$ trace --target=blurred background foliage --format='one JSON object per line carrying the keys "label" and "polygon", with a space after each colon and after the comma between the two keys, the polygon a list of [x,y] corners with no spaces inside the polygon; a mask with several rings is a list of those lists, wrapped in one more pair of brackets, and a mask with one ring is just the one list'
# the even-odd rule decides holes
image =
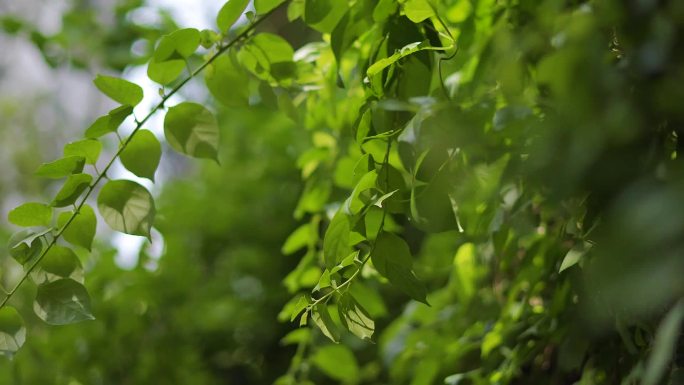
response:
{"label": "blurred background foliage", "polygon": [[[280,309],[298,289],[314,287],[321,273],[313,259],[302,265],[302,253],[283,257],[280,246],[302,218],[318,223],[328,210],[324,203],[343,200],[352,184],[341,176],[360,156],[359,150],[347,150],[348,135],[364,95],[358,92],[363,75],[356,66],[369,54],[361,49],[342,60],[340,73],[327,73],[323,90],[306,103],[334,104],[293,120],[268,108],[228,109],[216,104],[223,130],[221,165],[205,164],[195,167],[172,155],[164,159],[157,242],[143,245],[129,268],[123,267],[112,244],[101,240],[92,255],[83,255],[96,321],[63,327],[47,327],[31,314],[31,287],[22,288],[19,310],[29,324],[30,339],[12,361],[0,360],[0,384],[270,384],[294,365],[314,384],[683,384],[684,349],[681,335],[684,264],[684,172],[679,155],[684,127],[684,5],[677,1],[542,1],[447,0],[436,2],[460,49],[454,58],[440,62],[444,88],[431,55],[422,54],[404,61],[402,68],[418,78],[400,81],[387,97],[400,103],[373,106],[372,128],[379,135],[386,120],[405,122],[420,110],[416,131],[402,136],[393,161],[400,171],[425,149],[428,153],[416,177],[427,184],[416,207],[426,221],[396,215],[395,231],[401,231],[416,257],[415,272],[428,285],[430,308],[409,300],[394,288],[369,279],[353,286],[355,296],[377,321],[375,345],[346,336],[340,346],[329,343],[318,332],[301,329],[280,341],[293,327]],[[76,137],[104,105],[89,89],[94,72],[128,70],[147,61],[154,40],[177,27],[172,15],[163,11],[152,25],[132,18],[143,1],[71,1],[50,13],[58,26],[44,31],[45,20],[0,4],[1,45],[22,52],[0,59],[1,160],[6,166],[0,183],[0,198],[4,213],[21,198],[45,196],[46,185],[27,176],[63,142]],[[281,12],[263,28],[286,37],[296,49],[320,37]],[[398,18],[388,25],[398,49],[428,29]],[[17,265],[6,257],[0,265],[5,283],[17,275]],[[34,68],[46,87],[33,87],[25,68]],[[300,358],[290,342],[314,341]],[[325,200],[315,201],[318,183],[327,183]],[[321,165],[314,174],[304,171],[312,156]],[[199,86],[186,92],[213,103]],[[12,230],[4,224],[1,240],[5,243]],[[426,95],[440,100],[438,104],[413,97]],[[446,150],[453,144],[461,149],[457,156]],[[301,187],[300,176],[313,176]]]}

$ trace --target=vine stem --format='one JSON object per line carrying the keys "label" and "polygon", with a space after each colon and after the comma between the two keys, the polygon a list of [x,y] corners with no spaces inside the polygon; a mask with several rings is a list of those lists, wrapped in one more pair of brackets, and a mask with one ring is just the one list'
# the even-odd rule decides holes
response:
{"label": "vine stem", "polygon": [[[376,237],[367,256],[363,260],[360,265],[348,279],[338,286],[321,297],[315,300],[306,308],[310,310],[323,301],[327,302],[335,293],[340,292],[340,289],[350,286],[351,284],[361,271],[370,258],[377,244],[377,238],[384,229],[385,220],[386,218],[387,210],[383,209],[383,211],[380,223]],[[387,147],[383,162],[384,167],[389,167],[389,157],[391,149],[392,139],[387,137]],[[389,169],[385,174],[385,184],[387,189],[389,189]]]}
{"label": "vine stem", "polygon": [[278,6],[267,12],[225,45],[221,46],[215,53],[200,66],[193,71],[172,89],[169,93],[165,94],[157,105],[153,107],[149,113],[141,120],[136,122],[136,126],[127,139],[121,142],[121,146],[102,171],[98,173],[93,183],[89,185],[84,196],[72,214],[67,221],[52,238],[45,249],[41,253],[25,272],[19,281],[10,291],[6,293],[4,298],[0,304],[0,309],[4,308],[8,302],[19,288],[26,280],[35,268],[43,259],[61,237],[65,231],[75,219],[101,180],[105,178],[107,173],[114,163],[136,134],[142,127],[155,113],[164,108],[165,103],[186,84],[204,70],[209,65],[229,49],[246,38],[254,29],[271,15],[284,4],[289,2],[285,1]]}

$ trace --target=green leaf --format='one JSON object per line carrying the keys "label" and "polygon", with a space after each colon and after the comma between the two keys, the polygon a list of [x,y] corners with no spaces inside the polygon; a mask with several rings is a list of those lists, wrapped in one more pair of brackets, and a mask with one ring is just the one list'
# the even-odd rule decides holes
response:
{"label": "green leaf", "polygon": [[128,116],[132,115],[133,109],[130,105],[123,105],[112,110],[106,115],[99,117],[86,131],[85,135],[87,138],[96,139],[104,135],[112,132],[116,132],[118,128]]}
{"label": "green leaf", "polygon": [[295,252],[311,243],[312,239],[312,228],[310,223],[306,223],[295,230],[286,240],[281,249],[281,252],[285,255],[289,255]]}
{"label": "green leaf", "polygon": [[[82,247],[88,250],[91,250],[92,243],[96,232],[97,220],[93,209],[88,205],[83,205],[79,212],[67,228],[63,232],[63,236],[65,240],[74,245]],[[59,216],[57,222],[59,228],[62,228],[73,214],[73,212],[62,212]]]}
{"label": "green leaf", "polygon": [[408,246],[404,240],[396,235],[387,232],[383,232],[377,237],[375,246],[371,255],[371,259],[378,273],[385,277],[394,285],[416,300],[428,304],[426,298],[426,290],[424,286],[417,278],[412,270],[412,258]]}
{"label": "green leaf", "polygon": [[64,155],[68,157],[69,156],[79,156],[85,158],[85,163],[90,164],[95,164],[99,157],[100,153],[102,149],[102,145],[100,141],[92,139],[87,139],[78,141],[67,144],[64,148]]}
{"label": "green leaf", "polygon": [[39,285],[34,305],[34,310],[38,317],[47,323],[53,325],[65,325],[95,319],[91,314],[90,305],[90,299],[85,287],[81,284],[71,279],[60,279],[55,281]]}
{"label": "green leaf", "polygon": [[270,11],[278,6],[286,0],[254,0],[255,11],[258,15],[262,15]]}
{"label": "green leaf", "polygon": [[32,279],[39,284],[50,282],[65,278],[69,278],[81,283],[83,282],[83,274],[81,262],[73,251],[66,247],[58,245],[53,245],[43,258],[35,270],[31,274]]}
{"label": "green leaf", "polygon": [[359,374],[358,364],[353,354],[348,347],[341,345],[327,345],[317,350],[312,358],[313,364],[329,377],[344,383],[357,383]]}
{"label": "green leaf", "polygon": [[345,212],[349,214],[349,215],[353,215],[359,212],[363,208],[364,204],[359,198],[361,193],[367,190],[375,187],[378,176],[377,170],[372,170],[364,175],[358,182],[354,188],[351,194],[345,202],[344,207]]}
{"label": "green leaf", "polygon": [[169,60],[185,59],[192,55],[199,46],[201,37],[199,30],[192,28],[183,29],[177,30],[161,38],[158,45],[155,50],[152,60],[156,62],[163,62]]}
{"label": "green leaf", "polygon": [[74,174],[69,176],[51,204],[54,207],[64,207],[75,203],[78,198],[89,186],[92,181],[92,175],[82,173],[80,174]]}
{"label": "green leaf", "polygon": [[373,11],[373,20],[377,23],[383,22],[396,12],[397,4],[396,0],[379,0],[379,1]]}
{"label": "green leaf", "polygon": [[217,122],[212,113],[200,104],[188,102],[184,102],[169,109],[164,120],[164,130],[167,141],[172,148],[181,153],[192,157],[218,160],[219,130]]}
{"label": "green leaf", "polygon": [[129,234],[150,237],[150,232],[156,211],[153,199],[150,193],[142,186],[132,181],[126,180],[115,180],[107,183],[102,189],[98,197],[98,207],[101,214],[106,223],[113,229],[117,231]]}
{"label": "green leaf", "polygon": [[147,74],[150,79],[162,85],[166,85],[172,82],[181,75],[186,65],[183,60],[170,60],[166,61],[160,62],[151,61],[148,66]]}
{"label": "green leaf", "polygon": [[218,58],[205,69],[205,81],[208,89],[217,100],[228,107],[247,107],[249,96],[249,77],[241,67],[235,63],[235,58],[229,54],[224,54]]}
{"label": "green leaf", "polygon": [[187,28],[178,30],[162,37],[157,46],[148,67],[147,73],[149,78],[158,83],[164,85],[171,83],[182,73],[186,66],[186,59],[194,53],[200,44],[201,40],[201,35],[199,31],[193,28]]}
{"label": "green leaf", "polygon": [[332,341],[338,343],[340,338],[340,334],[338,328],[334,323],[330,315],[326,304],[318,304],[314,306],[311,312],[311,318],[324,335]]}
{"label": "green leaf", "polygon": [[82,172],[85,162],[85,158],[82,156],[67,156],[52,162],[43,164],[36,170],[35,175],[47,178],[58,179],[66,177],[73,174]]}
{"label": "green leaf", "polygon": [[26,336],[26,330],[23,319],[16,310],[16,309],[10,306],[5,306],[0,309],[0,355],[10,358],[23,346]]}
{"label": "green leaf", "polygon": [[43,226],[49,226],[52,220],[52,208],[45,204],[32,202],[23,204],[14,209],[9,212],[8,217],[9,222],[22,227]]}
{"label": "green leaf", "polygon": [[338,302],[338,310],[342,324],[352,333],[361,339],[366,340],[370,340],[374,332],[375,328],[374,320],[370,316],[366,310],[356,301],[352,295],[345,293]]}
{"label": "green leaf", "polygon": [[42,253],[44,245],[43,236],[51,230],[51,229],[38,233],[26,230],[19,231],[11,236],[9,242],[9,253],[16,261],[23,265],[37,257]]}
{"label": "green leaf", "polygon": [[141,87],[136,84],[130,82],[119,78],[101,75],[98,75],[94,81],[95,86],[106,95],[112,99],[123,105],[129,105],[133,107],[142,101],[143,97],[143,91]]}
{"label": "green leaf", "polygon": [[332,219],[325,233],[323,245],[325,263],[326,267],[331,268],[335,266],[351,252],[351,248],[349,243],[350,231],[350,226],[349,217],[343,212],[339,210]]}
{"label": "green leaf", "polygon": [[658,385],[666,370],[668,365],[671,361],[676,350],[677,341],[679,340],[681,327],[684,320],[684,300],[680,300],[668,313],[662,321],[656,333],[653,349],[649,357],[645,370],[642,385]]}
{"label": "green leaf", "polygon": [[300,313],[306,309],[310,302],[308,296],[306,295],[300,295],[299,298],[292,309],[292,311],[290,317],[290,322],[294,321]]}
{"label": "green leaf", "polygon": [[430,5],[429,0],[407,0],[404,4],[403,8],[406,16],[408,18],[415,23],[419,23],[435,15],[435,12],[432,6]]}
{"label": "green leaf", "polygon": [[233,25],[237,21],[244,11],[249,3],[249,0],[228,0],[220,10],[217,16],[217,25],[219,29],[222,33],[226,33]]}
{"label": "green leaf", "polygon": [[347,11],[349,8],[347,1],[313,0],[306,0],[303,18],[306,23],[313,28],[323,33],[331,33],[335,27]]}
{"label": "green leaf", "polygon": [[243,67],[247,69],[259,78],[270,81],[280,81],[294,77],[297,70],[295,63],[293,61],[294,51],[289,43],[284,39],[278,35],[267,33],[259,33],[239,52],[238,57]]}
{"label": "green leaf", "polygon": [[205,29],[200,32],[201,44],[204,48],[208,49],[215,45],[215,44],[221,40],[221,35],[214,31],[209,29]]}
{"label": "green leaf", "polygon": [[578,263],[581,259],[585,252],[577,248],[573,248],[566,254],[560,266],[559,273],[573,266]]}
{"label": "green leaf", "polygon": [[120,159],[123,165],[130,171],[137,176],[143,178],[147,178],[154,181],[154,176],[160,161],[162,152],[160,143],[152,132],[148,130],[141,130],[136,133],[132,137],[120,155]]}
{"label": "green leaf", "polygon": [[440,51],[452,48],[451,46],[447,47],[435,47],[428,45],[427,41],[423,42],[416,42],[408,44],[390,56],[379,60],[372,64],[367,70],[367,76],[370,78],[378,74],[383,70],[404,57],[423,51],[427,50]]}

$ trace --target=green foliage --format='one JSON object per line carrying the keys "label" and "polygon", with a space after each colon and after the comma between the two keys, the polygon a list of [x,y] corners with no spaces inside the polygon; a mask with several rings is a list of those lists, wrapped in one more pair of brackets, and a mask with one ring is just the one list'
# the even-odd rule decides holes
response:
{"label": "green foliage", "polygon": [[100,213],[107,224],[114,230],[129,234],[150,237],[150,232],[156,212],[153,198],[146,188],[135,182],[127,180],[113,180],[104,185],[98,196],[98,208]]}
{"label": "green foliage", "polygon": [[0,354],[10,358],[21,348],[25,341],[26,335],[26,330],[23,319],[13,307],[6,306],[0,309]]}
{"label": "green foliage", "polygon": [[15,225],[26,227],[37,226],[49,226],[52,220],[52,209],[47,205],[40,203],[30,202],[32,203],[25,203],[9,212],[8,216],[8,220]]}
{"label": "green foliage", "polygon": [[[500,384],[539,383],[557,384],[676,383],[681,355],[683,215],[679,201],[682,193],[680,88],[682,7],[668,3],[634,5],[610,0],[604,3],[437,0],[375,1],[256,1],[248,26],[234,26],[247,7],[247,1],[229,0],[217,14],[218,31],[177,30],[161,37],[150,55],[146,74],[162,86],[160,103],[141,120],[101,172],[84,173],[84,164],[97,164],[103,135],[116,131],[143,97],[140,87],[121,79],[99,76],[94,85],[122,106],[97,119],[86,131],[87,140],[66,145],[64,158],[40,167],[36,175],[67,180],[49,206],[30,202],[9,212],[11,223],[42,229],[20,232],[10,239],[10,255],[25,268],[23,277],[0,305],[11,322],[2,324],[2,353],[11,355],[23,342],[22,327],[6,304],[29,274],[38,282],[34,312],[47,323],[62,324],[91,319],[88,294],[81,283],[81,264],[72,251],[57,243],[62,239],[91,250],[97,220],[85,201],[95,192],[101,217],[114,230],[151,239],[156,212],[155,200],[146,188],[129,180],[108,181],[98,193],[94,190],[116,159],[137,176],[153,180],[161,157],[161,143],[141,126],[186,84],[205,69],[205,87],[216,100],[228,108],[279,109],[308,139],[296,162],[304,183],[293,217],[302,222],[283,243],[281,252],[298,260],[282,281],[291,297],[277,317],[305,327],[287,335],[282,343],[297,345],[289,370],[275,383]],[[220,121],[203,103],[186,101],[168,108],[164,120],[164,137],[171,148],[190,157],[219,160]],[[210,203],[200,214],[178,207],[175,222],[191,222],[211,233],[202,245],[212,261],[202,268],[210,272],[224,256],[215,253],[214,238],[231,237],[212,228],[214,214],[233,212]],[[277,13],[284,4],[289,21],[300,19],[315,33],[300,39],[254,30]],[[191,67],[200,44],[209,51],[194,71]],[[228,143],[234,152],[254,145],[252,139]],[[169,253],[195,242],[185,238],[169,244]],[[74,210],[58,212],[57,228],[51,228],[54,210],[74,204]],[[212,323],[212,313],[197,312],[199,322]],[[258,198],[278,200],[284,194],[271,191]],[[258,176],[260,171],[244,168],[238,172]],[[266,231],[263,219],[252,231]],[[250,293],[242,286],[231,295]]]}
{"label": "green foliage", "polygon": [[143,91],[141,87],[135,84],[122,79],[102,75],[98,75],[94,81],[95,86],[106,95],[115,101],[123,105],[129,105],[133,107],[137,105],[143,98]]}
{"label": "green foliage", "polygon": [[148,130],[139,130],[131,139],[126,146],[120,153],[120,158],[123,165],[130,171],[137,176],[154,181],[154,176],[160,161],[162,152],[161,145],[153,133]]}
{"label": "green foliage", "polygon": [[218,160],[218,154],[219,132],[216,120],[214,116],[210,111],[200,104],[188,102],[184,102],[180,104],[170,108],[166,115],[164,122],[164,129],[165,135],[170,146],[175,150],[181,153],[192,157]]}

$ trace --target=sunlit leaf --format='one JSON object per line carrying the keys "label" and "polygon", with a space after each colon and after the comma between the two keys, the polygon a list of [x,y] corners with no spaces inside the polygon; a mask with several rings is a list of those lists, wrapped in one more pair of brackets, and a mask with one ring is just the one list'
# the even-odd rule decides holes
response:
{"label": "sunlit leaf", "polygon": [[[62,234],[65,240],[74,245],[82,247],[91,251],[92,242],[96,232],[97,220],[93,209],[88,205],[83,205],[79,212]],[[59,228],[64,227],[74,213],[70,211],[60,213],[57,222]]]}
{"label": "sunlit leaf", "polygon": [[99,75],[95,78],[94,83],[99,90],[112,99],[123,105],[136,106],[143,98],[143,91],[141,87],[135,84],[119,78],[101,75]]}
{"label": "sunlit leaf", "polygon": [[318,304],[313,307],[311,311],[311,318],[316,325],[324,335],[332,341],[338,343],[340,338],[340,334],[338,328],[333,321],[330,315],[326,304]]}
{"label": "sunlit leaf", "polygon": [[89,187],[92,180],[92,176],[88,174],[74,174],[69,176],[64,184],[55,197],[51,205],[55,207],[64,207],[75,203],[82,193]]}
{"label": "sunlit leaf", "polygon": [[218,160],[219,131],[217,122],[213,114],[200,104],[188,102],[184,102],[169,109],[164,120],[164,130],[167,141],[172,148],[181,153],[192,157]]}
{"label": "sunlit leaf", "polygon": [[130,171],[137,176],[143,178],[147,178],[154,181],[154,176],[160,161],[162,152],[161,145],[154,134],[148,130],[139,130],[130,140],[120,155],[120,159],[123,165]]}
{"label": "sunlit leaf", "polygon": [[15,225],[26,227],[37,226],[49,226],[52,220],[52,208],[45,204],[40,203],[30,202],[21,205],[10,211],[8,215],[8,220]]}
{"label": "sunlit leaf", "polygon": [[38,176],[55,179],[58,179],[66,177],[70,175],[82,172],[85,162],[85,158],[82,156],[67,156],[52,162],[43,164],[36,170],[35,174]]}
{"label": "sunlit leaf", "polygon": [[220,31],[224,33],[228,31],[243,13],[249,3],[249,0],[228,0],[224,5],[219,11],[217,18],[217,25]]}
{"label": "sunlit leaf", "polygon": [[107,224],[114,230],[129,234],[150,237],[150,232],[156,212],[153,198],[146,188],[132,181],[126,180],[116,180],[106,183],[98,195],[98,206],[100,213]]}
{"label": "sunlit leaf", "polygon": [[374,321],[366,311],[354,298],[352,295],[347,293],[342,296],[338,302],[338,309],[342,323],[351,333],[364,340],[370,340],[375,330],[375,325]]}
{"label": "sunlit leaf", "polygon": [[68,157],[69,156],[80,156],[84,158],[87,164],[95,164],[99,157],[100,153],[102,149],[102,145],[100,141],[92,139],[86,139],[66,144],[64,148],[64,155]]}
{"label": "sunlit leaf", "polygon": [[353,383],[357,382],[359,374],[359,368],[353,353],[345,345],[328,345],[318,349],[312,357],[312,361],[315,366],[328,376],[339,381],[346,383]]}

